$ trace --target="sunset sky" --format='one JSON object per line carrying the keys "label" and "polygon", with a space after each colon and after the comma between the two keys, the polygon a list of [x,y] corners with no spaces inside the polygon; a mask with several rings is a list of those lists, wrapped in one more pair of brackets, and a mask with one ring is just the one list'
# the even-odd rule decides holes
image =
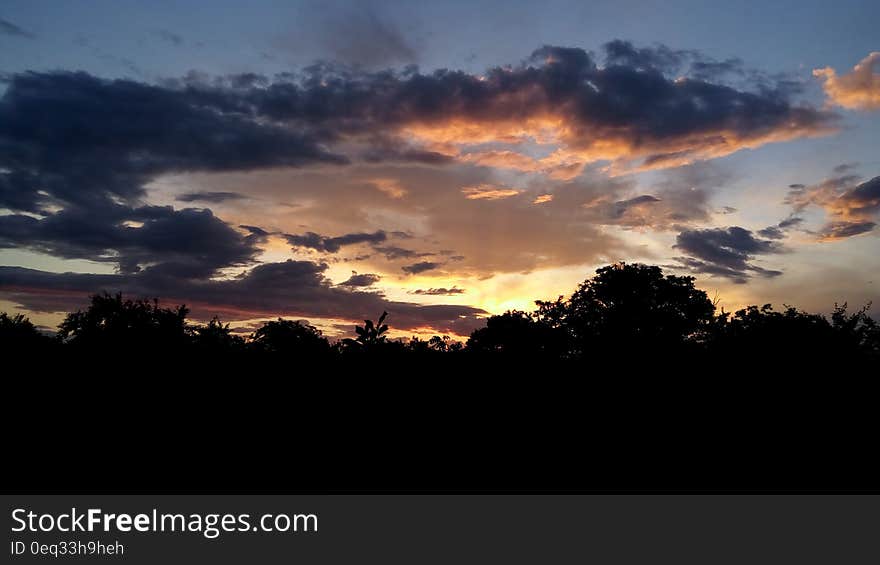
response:
{"label": "sunset sky", "polygon": [[218,316],[243,330],[278,316],[308,320],[332,336],[386,310],[397,334],[468,334],[485,316],[569,293],[601,265],[620,261],[654,263],[670,273],[689,275],[727,310],[766,302],[828,313],[836,302],[880,305],[880,32],[880,3],[875,1],[719,2],[452,1],[436,2],[121,1],[63,2],[5,0],[0,6],[0,310],[25,313],[47,328],[101,290],[189,305],[195,321]]}

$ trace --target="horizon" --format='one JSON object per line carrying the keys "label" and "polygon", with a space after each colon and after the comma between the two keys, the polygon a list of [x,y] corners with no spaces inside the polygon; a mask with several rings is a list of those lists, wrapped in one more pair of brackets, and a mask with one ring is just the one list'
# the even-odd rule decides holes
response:
{"label": "horizon", "polygon": [[[90,2],[83,6],[11,1],[0,10],[0,311],[24,314],[49,329],[101,291],[188,305],[197,323],[219,317],[241,331],[279,317],[307,320],[334,339],[387,309],[395,337],[438,334],[465,337],[489,315],[534,308],[534,301],[567,296],[599,267],[621,261],[661,266],[666,274],[687,275],[726,311],[768,303],[828,314],[836,303],[878,304],[880,189],[880,47],[872,30],[880,5],[868,2],[778,3],[756,12],[725,3],[673,2],[653,19],[632,16],[652,6],[642,2],[543,2],[538,14],[534,3],[296,2],[219,3],[207,13],[195,2],[166,3],[162,10],[132,2]],[[479,12],[493,12],[492,29],[480,24]]]}

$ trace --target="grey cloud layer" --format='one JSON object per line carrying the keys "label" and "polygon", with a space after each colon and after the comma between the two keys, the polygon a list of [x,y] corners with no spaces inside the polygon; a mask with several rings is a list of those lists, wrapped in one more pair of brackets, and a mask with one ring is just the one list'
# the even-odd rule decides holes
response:
{"label": "grey cloud layer", "polygon": [[68,311],[84,304],[86,294],[104,290],[124,292],[136,296],[160,296],[167,302],[185,302],[190,305],[194,316],[204,320],[218,314],[226,320],[239,320],[275,316],[293,316],[313,318],[358,319],[372,319],[384,310],[392,316],[397,329],[433,328],[437,331],[467,334],[482,323],[483,310],[467,306],[445,305],[422,305],[388,300],[381,293],[353,291],[333,286],[323,274],[328,265],[304,261],[260,264],[239,278],[224,280],[183,279],[150,272],[132,275],[57,274],[15,267],[0,267],[0,288],[7,297],[34,311]]}

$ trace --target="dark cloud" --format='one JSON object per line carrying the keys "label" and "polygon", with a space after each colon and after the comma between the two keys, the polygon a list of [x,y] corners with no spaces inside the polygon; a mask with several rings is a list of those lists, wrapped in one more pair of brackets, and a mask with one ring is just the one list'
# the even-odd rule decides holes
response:
{"label": "dark cloud", "polygon": [[846,202],[846,206],[855,214],[877,214],[880,210],[880,175],[858,185],[851,191],[847,192],[840,197]]}
{"label": "dark cloud", "polygon": [[464,294],[466,290],[454,286],[450,288],[445,288],[443,287],[439,288],[417,289],[409,292],[410,294],[421,295],[440,296],[441,295],[453,295]]}
{"label": "dark cloud", "polygon": [[344,246],[365,243],[375,244],[383,242],[387,239],[387,235],[384,231],[380,230],[372,233],[354,233],[331,237],[326,237],[313,232],[308,232],[302,235],[285,234],[284,236],[288,242],[295,247],[304,247],[327,253],[336,253]]}
{"label": "dark cloud", "polygon": [[785,233],[777,226],[769,226],[762,229],[757,232],[759,236],[769,239],[784,239]]}
{"label": "dark cloud", "polygon": [[614,40],[603,45],[607,65],[625,66],[643,70],[653,69],[668,72],[674,72],[679,69],[692,52],[670,49],[669,47],[663,46],[637,48],[630,41]]}
{"label": "dark cloud", "polygon": [[[582,49],[547,46],[538,49],[520,66],[491,68],[481,75],[443,69],[425,75],[416,70],[367,72],[327,63],[313,65],[297,76],[279,77],[257,87],[230,90],[230,81],[186,83],[200,93],[206,103],[233,107],[301,127],[318,128],[345,136],[358,135],[384,139],[381,154],[397,154],[396,158],[448,160],[427,147],[434,141],[464,145],[509,138],[517,131],[543,128],[542,121],[551,116],[567,124],[557,134],[571,156],[562,165],[573,166],[572,160],[586,162],[613,160],[629,167],[666,168],[726,155],[741,149],[775,141],[825,133],[836,128],[837,116],[827,111],[792,103],[782,88],[766,88],[754,93],[696,78],[680,80],[651,65],[672,55],[663,50],[614,55],[615,64],[601,67]],[[417,130],[414,139],[424,142],[427,148],[412,148],[402,141],[409,128]],[[451,123],[469,126],[450,138],[446,126]],[[518,155],[518,167],[523,167],[526,156]],[[479,154],[468,157],[479,163]]]}
{"label": "dark cloud", "polygon": [[837,239],[842,239],[871,232],[878,224],[872,221],[840,221],[838,222],[829,222],[823,228],[821,234],[824,239],[832,240]]}
{"label": "dark cloud", "polygon": [[795,216],[791,216],[785,219],[778,223],[778,227],[782,229],[786,229],[794,227],[799,225],[804,222],[803,218]]}
{"label": "dark cloud", "polygon": [[258,237],[265,238],[272,233],[261,228],[256,226],[246,225],[240,225],[239,227],[248,231],[253,235]]}
{"label": "dark cloud", "polygon": [[170,207],[148,206],[134,208],[120,205],[109,204],[90,208],[70,207],[39,219],[23,214],[0,216],[0,247],[30,249],[60,257],[115,263],[121,273],[133,273],[145,269],[174,273],[179,276],[209,277],[222,268],[251,263],[259,250],[257,245],[265,240],[266,233],[258,228],[249,229],[251,235],[243,235],[205,209],[191,209],[175,210]]}
{"label": "dark cloud", "polygon": [[34,34],[7,20],[0,18],[0,34],[1,34],[32,39],[36,38]]}
{"label": "dark cloud", "polygon": [[411,275],[418,274],[431,270],[433,270],[441,266],[441,264],[436,262],[423,261],[401,267],[404,272]]}
{"label": "dark cloud", "polygon": [[256,121],[228,101],[211,104],[204,94],[123,80],[108,81],[80,72],[29,73],[13,74],[0,101],[0,171],[0,206],[26,211],[38,211],[47,198],[82,205],[112,197],[130,201],[144,196],[144,185],[162,173],[199,170],[226,171],[321,162],[344,162],[343,157],[333,156],[321,147],[319,135]]}
{"label": "dark cloud", "polygon": [[409,259],[433,255],[433,253],[425,252],[419,252],[409,249],[391,245],[392,246],[379,246],[373,247],[376,251],[384,255],[388,260]]}
{"label": "dark cloud", "polygon": [[792,215],[773,226],[769,226],[757,232],[761,237],[774,240],[784,239],[787,235],[787,231],[803,223],[803,218]]}
{"label": "dark cloud", "polygon": [[192,192],[181,194],[176,197],[176,201],[187,202],[195,202],[199,201],[211,203],[221,203],[226,201],[246,199],[246,196],[235,192],[219,192],[203,191],[201,192]]}
{"label": "dark cloud", "polygon": [[167,303],[187,303],[192,309],[192,315],[197,319],[209,319],[216,315],[230,321],[276,316],[353,320],[372,319],[383,311],[389,312],[389,321],[395,329],[410,330],[429,328],[438,331],[466,335],[483,323],[484,310],[468,306],[450,305],[423,305],[389,300],[377,292],[363,292],[334,286],[324,275],[328,265],[303,261],[260,264],[239,277],[221,280],[183,279],[149,271],[136,274],[105,275],[45,272],[17,267],[0,267],[0,295],[32,311],[68,311],[83,306],[89,293],[105,291],[113,292],[120,291],[131,296],[160,297]]}
{"label": "dark cloud", "polygon": [[381,279],[380,275],[367,273],[363,274],[352,273],[354,274],[345,281],[338,284],[342,286],[359,287],[366,287],[371,286],[379,282]]}
{"label": "dark cloud", "polygon": [[741,75],[745,74],[744,64],[739,58],[731,58],[720,61],[705,59],[696,60],[691,63],[689,71],[689,76],[697,79],[706,81],[717,80],[729,75]]}
{"label": "dark cloud", "polygon": [[675,247],[690,256],[676,259],[692,271],[727,277],[739,283],[744,283],[752,273],[767,277],[781,275],[780,271],[770,270],[754,265],[752,261],[755,256],[785,252],[783,248],[774,241],[756,238],[752,232],[740,227],[735,226],[726,228],[699,229],[682,231],[677,237]]}

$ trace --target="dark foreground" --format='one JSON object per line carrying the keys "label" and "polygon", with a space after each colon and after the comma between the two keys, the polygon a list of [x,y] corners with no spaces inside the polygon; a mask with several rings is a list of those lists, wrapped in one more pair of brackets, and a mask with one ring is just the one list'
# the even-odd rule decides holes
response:
{"label": "dark foreground", "polygon": [[877,430],[877,326],[864,312],[839,309],[829,318],[793,310],[747,309],[732,316],[716,313],[684,279],[658,277],[654,267],[630,266],[604,269],[567,300],[541,304],[535,313],[512,312],[492,318],[460,348],[445,341],[401,343],[383,339],[384,320],[360,326],[351,341],[332,346],[305,324],[279,321],[247,341],[235,339],[219,322],[193,329],[179,312],[111,296],[97,296],[90,309],[70,316],[61,338],[15,339],[3,334],[7,489],[19,491],[217,492],[555,490],[775,490],[880,489],[875,458]]}

